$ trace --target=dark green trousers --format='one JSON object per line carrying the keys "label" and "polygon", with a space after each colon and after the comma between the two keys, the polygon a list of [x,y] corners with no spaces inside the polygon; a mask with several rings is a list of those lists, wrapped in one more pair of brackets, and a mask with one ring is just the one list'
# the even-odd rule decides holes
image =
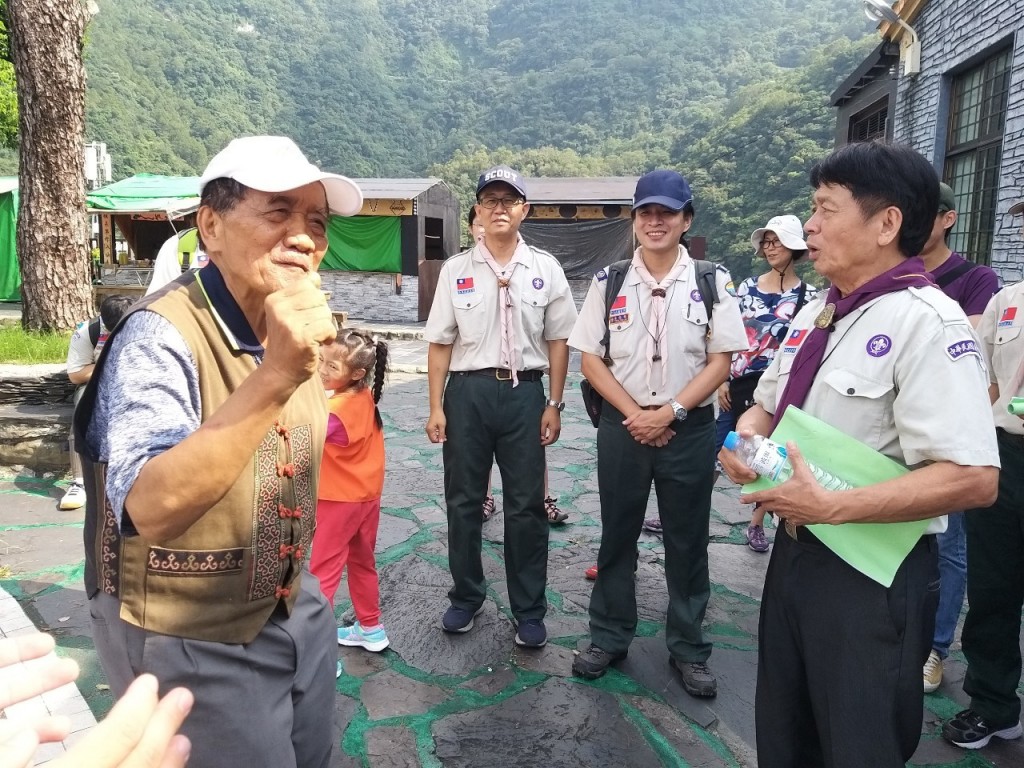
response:
{"label": "dark green trousers", "polygon": [[1017,692],[1022,670],[1020,643],[1022,606],[1024,602],[1024,438],[997,430],[1001,467],[997,502],[987,509],[967,510],[965,517],[968,559],[967,589],[969,608],[962,635],[962,646],[968,665],[962,689],[971,696],[971,707],[993,726],[1005,726],[1018,722],[1022,706]]}
{"label": "dark green trousers", "polygon": [[455,607],[476,611],[486,597],[481,551],[482,505],[486,494],[492,460],[496,460],[502,480],[506,579],[511,610],[517,620],[542,619],[546,611],[545,595],[549,530],[543,502],[544,450],[540,443],[540,421],[546,398],[542,381],[521,381],[514,389],[511,382],[475,375],[452,373],[446,386],[443,405],[447,423],[443,452],[450,569],[454,582],[448,596]]}
{"label": "dark green trousers", "polygon": [[624,417],[606,402],[598,429],[598,476],[601,507],[602,534],[598,560],[598,573],[590,603],[590,624],[592,643],[615,655],[626,651],[636,631],[637,617],[634,575],[635,552],[653,481],[657,496],[665,550],[665,570],[669,599],[665,639],[671,656],[681,662],[705,661],[711,653],[711,645],[703,639],[702,624],[710,594],[708,555],[710,504],[713,481],[715,431],[712,408],[696,409],[684,423],[674,427],[676,434],[666,446],[658,448],[638,444],[621,423]]}

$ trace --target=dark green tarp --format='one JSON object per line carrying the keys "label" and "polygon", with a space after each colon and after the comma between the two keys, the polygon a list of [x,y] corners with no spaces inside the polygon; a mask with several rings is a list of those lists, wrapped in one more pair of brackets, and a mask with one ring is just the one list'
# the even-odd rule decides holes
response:
{"label": "dark green tarp", "polygon": [[388,216],[368,216],[346,217],[332,216],[329,222],[328,231],[329,248],[320,268],[336,270],[401,273],[401,245],[400,218]]}
{"label": "dark green tarp", "polygon": [[21,301],[20,287],[21,282],[19,265],[16,253],[16,222],[18,206],[18,191],[16,187],[0,194],[0,302],[16,302]]}

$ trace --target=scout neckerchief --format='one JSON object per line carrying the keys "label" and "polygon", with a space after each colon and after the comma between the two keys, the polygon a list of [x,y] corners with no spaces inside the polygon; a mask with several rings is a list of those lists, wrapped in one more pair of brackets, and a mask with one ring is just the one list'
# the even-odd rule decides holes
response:
{"label": "scout neckerchief", "polygon": [[667,388],[668,370],[668,361],[670,346],[664,343],[667,337],[667,291],[690,262],[684,246],[679,246],[677,259],[672,268],[661,281],[656,281],[647,269],[641,254],[643,248],[636,248],[631,264],[646,286],[651,289],[651,304],[644,324],[648,335],[648,353],[646,357],[646,368],[648,389],[652,387],[651,380],[653,363],[661,361],[661,389]]}
{"label": "scout neckerchief", "polygon": [[831,330],[836,322],[867,303],[884,295],[913,287],[935,286],[930,275],[926,272],[923,262],[918,256],[905,260],[894,268],[870,280],[843,298],[834,285],[829,288],[825,306],[814,322],[814,327],[797,352],[787,383],[777,404],[772,425],[773,429],[789,405],[800,407],[804,403],[824,356]]}
{"label": "scout neckerchief", "polygon": [[479,238],[477,246],[485,262],[493,272],[498,282],[498,299],[500,314],[501,358],[502,364],[511,370],[513,388],[518,385],[517,369],[521,353],[521,348],[518,341],[521,336],[520,329],[520,314],[516,310],[511,291],[511,282],[517,267],[525,262],[527,246],[521,236],[517,236],[517,244],[511,260],[504,266],[498,264],[488,249],[483,238]]}

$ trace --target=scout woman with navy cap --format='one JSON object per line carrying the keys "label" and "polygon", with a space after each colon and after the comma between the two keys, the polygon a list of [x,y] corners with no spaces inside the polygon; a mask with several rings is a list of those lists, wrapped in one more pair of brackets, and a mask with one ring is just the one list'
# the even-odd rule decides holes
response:
{"label": "scout woman with navy cap", "polygon": [[[594,279],[568,344],[582,352],[583,373],[604,400],[597,436],[602,532],[596,581],[590,604],[591,645],[573,661],[573,674],[592,679],[602,676],[610,664],[625,656],[636,629],[637,617],[634,576],[635,551],[653,480],[663,527],[669,600],[666,633],[671,665],[680,675],[684,688],[694,696],[715,696],[718,683],[706,664],[712,649],[701,628],[710,592],[707,553],[715,437],[712,403],[717,387],[727,379],[732,353],[746,349],[746,337],[728,272],[717,266],[704,282],[681,240],[693,222],[693,201],[688,181],[675,171],[659,170],[639,178],[634,197],[633,226],[638,245],[614,299],[606,304],[609,269],[601,270]],[[712,285],[717,298],[709,314],[703,293]],[[607,364],[603,337],[608,327]]]}

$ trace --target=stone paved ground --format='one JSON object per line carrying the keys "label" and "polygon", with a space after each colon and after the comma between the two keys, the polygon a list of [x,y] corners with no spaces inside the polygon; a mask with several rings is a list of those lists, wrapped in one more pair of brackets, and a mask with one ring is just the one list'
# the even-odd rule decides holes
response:
{"label": "stone paved ground", "polygon": [[[485,525],[484,557],[490,595],[476,628],[466,636],[441,633],[439,620],[446,603],[446,524],[441,500],[441,450],[427,442],[422,429],[426,411],[426,377],[395,374],[383,400],[389,461],[378,550],[384,617],[393,647],[378,656],[355,649],[339,649],[345,671],[338,683],[337,714],[342,728],[333,763],[336,768],[419,766],[513,766],[553,768],[584,766],[753,766],[753,684],[756,672],[757,611],[767,557],[752,553],[743,542],[747,513],[737,502],[738,491],[723,480],[714,493],[710,553],[713,590],[706,628],[716,647],[710,662],[720,681],[720,695],[713,701],[697,701],[683,692],[669,670],[663,636],[665,601],[663,550],[658,537],[643,535],[637,583],[641,623],[628,660],[601,680],[589,683],[569,677],[572,652],[586,640],[589,587],[581,572],[595,560],[600,533],[594,458],[594,431],[578,406],[577,376],[571,379],[562,439],[549,451],[551,486],[571,518],[568,526],[552,529],[549,565],[549,646],[539,651],[525,651],[514,646],[503,571],[501,513]],[[62,482],[0,473],[0,563],[11,571],[0,580],[37,626],[56,635],[61,653],[74,657],[84,667],[80,687],[93,712],[100,716],[112,705],[91,643],[86,602],[82,591],[81,514],[56,511]],[[969,755],[946,745],[936,734],[938,721],[962,708],[962,655],[956,647],[941,690],[926,697],[922,743],[911,764],[963,768],[1024,765],[1024,745],[1019,740]],[[348,617],[350,604],[343,585],[336,604],[339,621]]]}

